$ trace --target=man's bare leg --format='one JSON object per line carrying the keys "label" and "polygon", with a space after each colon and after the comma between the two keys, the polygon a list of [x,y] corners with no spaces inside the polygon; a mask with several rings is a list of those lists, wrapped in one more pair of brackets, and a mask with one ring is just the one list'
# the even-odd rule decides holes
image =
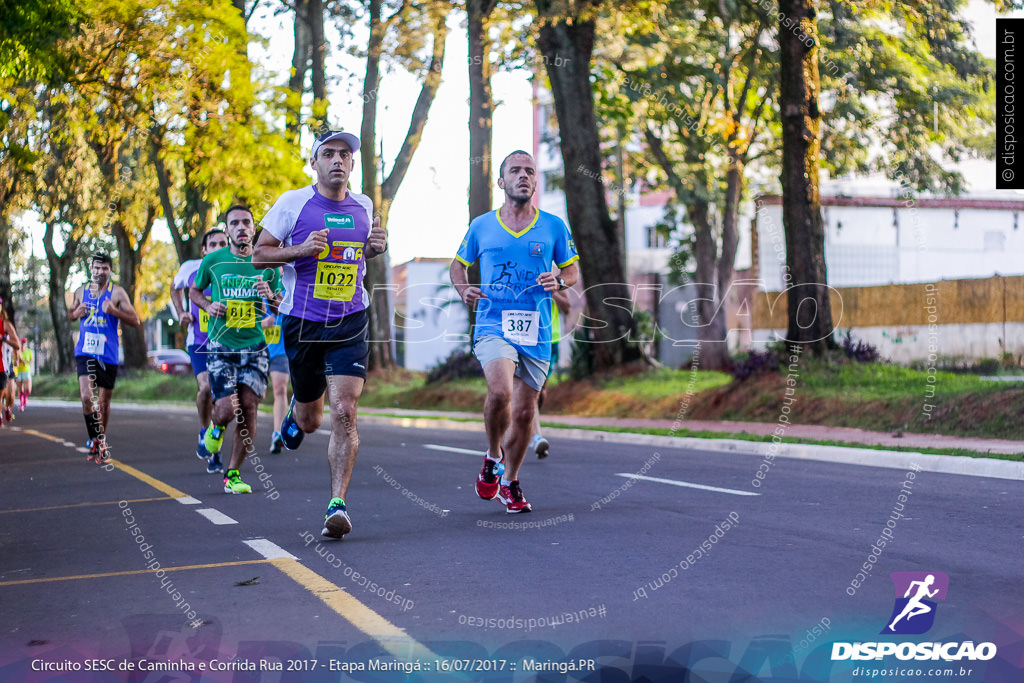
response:
{"label": "man's bare leg", "polygon": [[495,460],[501,460],[501,445],[512,419],[511,405],[513,394],[513,381],[516,363],[506,358],[498,358],[491,361],[483,368],[487,384],[488,391],[484,406],[484,417],[490,457]]}
{"label": "man's bare leg", "polygon": [[536,404],[539,393],[519,378],[514,378],[511,406],[511,413],[512,423],[506,441],[506,469],[503,478],[512,481],[519,479],[519,470],[525,458],[526,451],[532,436],[533,421],[536,414]]}

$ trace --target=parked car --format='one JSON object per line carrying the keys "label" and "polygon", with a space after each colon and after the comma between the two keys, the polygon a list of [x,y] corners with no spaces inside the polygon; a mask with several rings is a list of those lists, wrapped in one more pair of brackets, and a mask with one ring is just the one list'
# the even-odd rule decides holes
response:
{"label": "parked car", "polygon": [[167,374],[179,375],[192,374],[192,368],[189,356],[185,351],[178,349],[161,349],[152,351],[147,354],[149,367]]}

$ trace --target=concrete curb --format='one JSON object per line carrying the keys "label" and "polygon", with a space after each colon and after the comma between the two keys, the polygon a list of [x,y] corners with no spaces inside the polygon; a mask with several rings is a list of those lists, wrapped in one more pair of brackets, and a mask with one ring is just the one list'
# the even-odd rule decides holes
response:
{"label": "concrete curb", "polygon": [[[778,444],[731,439],[708,439],[599,431],[568,428],[545,428],[548,435],[577,440],[685,449],[716,453],[730,453],[765,458],[771,447],[775,447],[774,457],[903,470],[909,470],[913,465],[928,472],[1024,481],[1024,462],[946,455],[923,454],[918,452],[877,450],[853,447],[823,446],[784,442]],[[363,413],[358,420],[366,424],[385,425],[413,428],[438,429],[484,433],[483,420],[468,422],[433,418],[393,417]],[[117,409],[150,412],[194,413],[193,406],[165,405],[118,404]],[[80,402],[40,399],[34,403],[43,407],[78,407]]]}
{"label": "concrete curb", "polygon": [[[913,465],[927,472],[1017,480],[1024,480],[1024,463],[1001,460],[927,454],[905,451],[892,451],[847,447],[809,445],[785,442],[778,444],[729,439],[707,439],[612,432],[565,428],[545,428],[545,434],[579,440],[689,449],[707,452],[720,452],[765,457],[771,447],[775,447],[774,457],[778,457],[853,465],[909,470]],[[483,423],[421,418],[364,415],[359,418],[363,423],[418,428],[430,428],[483,433]]]}

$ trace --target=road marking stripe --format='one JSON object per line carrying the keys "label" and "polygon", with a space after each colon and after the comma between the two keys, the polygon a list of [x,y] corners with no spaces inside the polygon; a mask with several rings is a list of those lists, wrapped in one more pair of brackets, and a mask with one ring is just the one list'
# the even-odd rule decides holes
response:
{"label": "road marking stripe", "polygon": [[[121,462],[111,459],[110,464],[119,469],[153,487],[172,498],[188,498],[187,494],[146,474],[135,468]],[[64,444],[64,439],[52,436],[30,429],[24,429],[23,432],[29,434],[51,441]],[[74,448],[79,452],[88,453],[89,449],[82,447]]]}
{"label": "road marking stripe", "polygon": [[193,497],[189,496],[186,496],[173,499],[181,504],[186,505],[192,505],[201,504],[201,501]]}
{"label": "road marking stripe", "polygon": [[381,647],[395,656],[404,659],[414,659],[431,660],[437,657],[424,646],[351,595],[303,565],[299,561],[290,559],[274,559],[268,561],[319,598],[341,617],[379,643]]}
{"label": "road marking stripe", "polygon": [[201,508],[194,511],[207,519],[216,525],[226,525],[237,524],[237,521],[213,508]]}
{"label": "road marking stripe", "polygon": [[28,434],[42,438],[47,440],[53,442],[59,443],[63,445],[65,439],[56,437],[31,429],[24,429],[22,433]]}
{"label": "road marking stripe", "polygon": [[113,501],[91,502],[54,506],[20,509],[0,510],[0,514],[20,513],[64,509],[80,507],[117,504],[121,502],[132,503],[171,500],[175,500],[168,497],[158,497],[156,498],[150,498],[136,499],[124,501]]}
{"label": "road marking stripe", "polygon": [[479,457],[483,456],[483,451],[479,450],[474,450],[435,444],[424,444],[423,447],[430,450],[443,451],[471,455]]}
{"label": "road marking stripe", "polygon": [[185,493],[148,475],[135,468],[116,460],[111,460],[111,463],[117,468],[153,487],[173,498],[180,498],[189,497]]}
{"label": "road marking stripe", "polygon": [[666,484],[697,489],[743,496],[759,496],[759,493],[710,486],[681,481],[652,477],[628,473],[616,473],[615,476]]}
{"label": "road marking stripe", "polygon": [[267,559],[291,559],[296,560],[299,559],[276,544],[264,538],[257,538],[242,541],[245,544]]}
{"label": "road marking stripe", "polygon": [[159,569],[168,572],[245,565],[267,563],[271,560],[250,560],[248,561],[236,561],[220,563],[195,565],[176,567],[160,567],[156,569],[149,569],[81,575],[53,577],[0,582],[0,587],[72,580],[90,579],[145,574],[151,574]]}

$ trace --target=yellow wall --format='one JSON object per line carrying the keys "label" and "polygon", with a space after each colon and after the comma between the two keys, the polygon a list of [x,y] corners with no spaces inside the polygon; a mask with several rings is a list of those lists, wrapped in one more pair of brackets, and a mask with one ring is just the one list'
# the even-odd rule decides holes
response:
{"label": "yellow wall", "polygon": [[[930,283],[832,289],[830,293],[834,326],[844,328],[926,324],[930,322],[945,324],[1024,322],[1024,277],[996,277],[982,279],[950,280]],[[752,329],[784,329],[788,327],[786,293],[752,292]],[[935,297],[935,311],[926,310],[928,296]],[[933,313],[937,319],[928,320]]]}

